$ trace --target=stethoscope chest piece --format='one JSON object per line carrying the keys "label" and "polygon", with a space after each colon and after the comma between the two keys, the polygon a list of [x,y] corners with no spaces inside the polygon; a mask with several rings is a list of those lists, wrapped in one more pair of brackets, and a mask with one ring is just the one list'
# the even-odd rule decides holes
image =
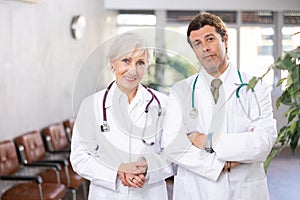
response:
{"label": "stethoscope chest piece", "polygon": [[109,132],[110,131],[110,127],[105,120],[101,126],[100,125],[101,131],[102,132]]}
{"label": "stethoscope chest piece", "polygon": [[190,117],[193,119],[196,119],[194,118],[198,117],[198,110],[195,108],[193,108],[190,113]]}

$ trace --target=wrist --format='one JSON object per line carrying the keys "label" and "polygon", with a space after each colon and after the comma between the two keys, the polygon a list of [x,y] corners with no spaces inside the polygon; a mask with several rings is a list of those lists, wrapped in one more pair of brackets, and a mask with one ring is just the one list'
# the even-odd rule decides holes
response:
{"label": "wrist", "polygon": [[208,133],[206,137],[205,146],[205,151],[207,151],[209,153],[213,153],[214,152],[212,148],[212,137],[213,133]]}

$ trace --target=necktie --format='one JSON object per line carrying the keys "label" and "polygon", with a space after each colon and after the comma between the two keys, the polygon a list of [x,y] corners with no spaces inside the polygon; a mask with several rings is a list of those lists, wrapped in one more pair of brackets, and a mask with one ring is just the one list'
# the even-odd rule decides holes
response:
{"label": "necktie", "polygon": [[214,99],[215,103],[217,103],[219,96],[219,88],[222,83],[223,82],[219,79],[215,79],[213,80],[212,80],[211,84],[211,88],[210,88]]}

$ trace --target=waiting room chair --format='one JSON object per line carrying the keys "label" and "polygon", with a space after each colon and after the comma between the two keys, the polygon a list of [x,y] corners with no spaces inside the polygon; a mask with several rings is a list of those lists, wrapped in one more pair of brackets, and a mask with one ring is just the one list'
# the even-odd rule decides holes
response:
{"label": "waiting room chair", "polygon": [[[16,150],[13,141],[8,140],[0,142],[0,177],[1,181],[14,181],[13,185],[11,184],[4,188],[4,192],[1,196],[1,200],[22,200],[26,199],[31,200],[58,200],[63,198],[65,193],[65,187],[63,184],[55,183],[48,183],[44,182],[40,176],[34,175],[28,176],[30,175],[21,175],[21,173],[17,174],[20,170]],[[22,183],[19,182],[22,181]]]}
{"label": "waiting room chair", "polygon": [[65,131],[65,129],[62,123],[55,123],[46,127],[41,131],[45,146],[46,146],[47,151],[48,151],[52,153],[64,153],[67,155],[69,155],[70,151],[70,143],[68,139],[68,137]]}
{"label": "waiting room chair", "polygon": [[[64,170],[61,171],[60,176],[61,182],[66,185],[66,186],[72,193],[73,200],[77,199],[76,198],[76,190],[86,181],[84,179],[73,171],[67,159],[60,159],[54,158],[50,155],[46,153],[45,149],[40,132],[35,130],[21,135],[14,139],[19,151],[23,149],[23,152],[19,152],[22,158],[22,163],[37,163],[42,162],[59,163],[63,166]],[[44,182],[55,182],[55,176],[51,175],[48,173],[42,173],[41,176]]]}
{"label": "waiting room chair", "polygon": [[69,141],[71,144],[71,141],[73,129],[75,122],[74,118],[71,118],[67,119],[62,122],[65,129],[65,131],[67,135]]}
{"label": "waiting room chair", "polygon": [[[69,164],[69,170],[71,173],[75,173],[73,169],[69,160],[70,146],[70,145],[63,123],[56,123],[48,126],[42,129],[41,134],[45,145],[47,150],[51,153],[55,154],[55,155],[59,154],[65,156],[64,158],[68,160]],[[87,182],[82,183],[83,191],[83,195],[87,196],[87,185],[86,187]]]}

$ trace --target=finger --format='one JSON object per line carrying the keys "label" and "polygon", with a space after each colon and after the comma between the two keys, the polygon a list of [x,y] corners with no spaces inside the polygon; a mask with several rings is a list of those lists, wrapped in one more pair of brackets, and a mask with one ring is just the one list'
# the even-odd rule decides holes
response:
{"label": "finger", "polygon": [[146,178],[144,174],[140,174],[138,175],[140,179],[144,182],[146,181]]}
{"label": "finger", "polygon": [[138,186],[136,181],[135,180],[133,176],[132,178],[128,178],[127,181],[130,187],[140,188],[138,187],[140,186]]}
{"label": "finger", "polygon": [[134,182],[137,184],[142,185],[144,184],[143,178],[142,180],[139,176],[135,176],[134,178]]}
{"label": "finger", "polygon": [[131,180],[133,185],[133,186],[138,188],[142,188],[144,184],[142,180],[137,176],[136,176]]}

